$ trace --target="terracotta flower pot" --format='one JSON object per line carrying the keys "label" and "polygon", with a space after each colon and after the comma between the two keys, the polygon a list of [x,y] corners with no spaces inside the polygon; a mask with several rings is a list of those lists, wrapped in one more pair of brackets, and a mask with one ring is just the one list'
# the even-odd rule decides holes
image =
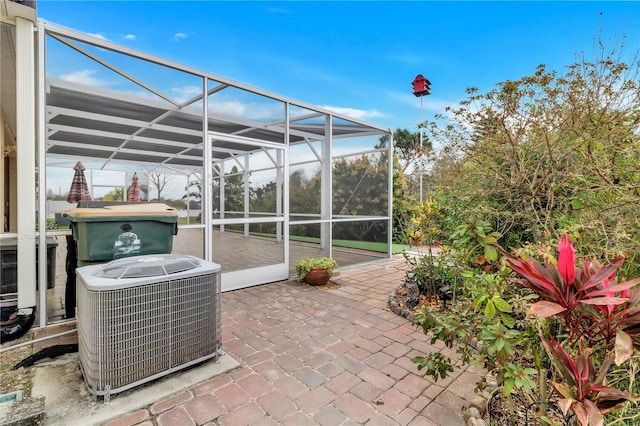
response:
{"label": "terracotta flower pot", "polygon": [[424,243],[420,240],[416,240],[412,238],[409,238],[409,244],[412,246],[422,246],[423,244]]}
{"label": "terracotta flower pot", "polygon": [[307,284],[317,286],[321,285],[325,285],[329,280],[330,276],[327,272],[327,268],[312,268],[307,274],[304,279]]}

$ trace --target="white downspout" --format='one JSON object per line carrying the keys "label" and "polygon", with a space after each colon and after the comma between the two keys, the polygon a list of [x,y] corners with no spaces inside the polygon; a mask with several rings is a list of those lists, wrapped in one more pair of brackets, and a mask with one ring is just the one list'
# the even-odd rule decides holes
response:
{"label": "white downspout", "polygon": [[[37,136],[36,143],[38,147],[38,209],[39,213],[38,222],[40,224],[39,228],[38,265],[39,287],[39,321],[41,329],[47,326],[48,319],[48,314],[47,291],[49,287],[47,269],[48,271],[48,251],[46,229],[47,231],[46,184],[46,139],[45,116],[46,112],[45,79],[45,31],[40,21],[38,21],[37,35],[38,39],[37,48],[37,95],[36,99],[37,113]],[[55,273],[53,278],[55,281]]]}
{"label": "white downspout", "polygon": [[[18,233],[17,244],[18,263],[17,267],[18,289],[18,309],[36,307],[36,254],[34,249],[36,234],[35,198],[36,190],[34,170],[36,166],[35,159],[36,154],[35,145],[36,138],[35,129],[36,120],[35,71],[35,60],[34,27],[33,22],[16,16],[16,102],[17,124],[16,128],[17,150],[17,229]],[[46,264],[46,256],[42,262]],[[47,313],[41,313],[41,317]]]}

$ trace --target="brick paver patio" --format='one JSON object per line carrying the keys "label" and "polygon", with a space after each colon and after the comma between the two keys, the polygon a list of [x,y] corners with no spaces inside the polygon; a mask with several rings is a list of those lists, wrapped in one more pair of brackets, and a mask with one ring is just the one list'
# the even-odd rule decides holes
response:
{"label": "brick paver patio", "polygon": [[472,370],[457,371],[449,378],[435,382],[421,374],[411,361],[411,357],[430,351],[451,352],[446,348],[430,346],[423,332],[386,308],[387,297],[404,279],[404,262],[401,255],[393,258],[341,269],[333,281],[342,285],[339,289],[325,290],[289,281],[223,293],[223,350],[242,364],[239,368],[192,387],[169,398],[110,422],[108,426],[266,425],[465,425],[461,416],[461,406],[474,397],[473,386],[478,377]]}

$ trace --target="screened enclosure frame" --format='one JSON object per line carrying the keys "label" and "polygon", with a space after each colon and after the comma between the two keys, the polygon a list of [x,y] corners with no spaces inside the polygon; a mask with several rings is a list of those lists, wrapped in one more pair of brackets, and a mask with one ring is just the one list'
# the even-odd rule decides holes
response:
{"label": "screened enclosure frame", "polygon": [[[268,92],[234,80],[171,61],[38,19],[32,47],[36,62],[20,64],[20,59],[29,55],[28,51],[16,51],[17,75],[30,67],[36,87],[32,97],[33,115],[18,112],[15,126],[23,128],[35,117],[36,129],[33,147],[19,152],[18,181],[37,188],[37,201],[18,203],[18,233],[7,232],[0,234],[0,238],[8,238],[47,222],[47,173],[32,174],[34,170],[68,166],[80,160],[98,170],[118,170],[124,167],[145,164],[157,173],[180,174],[201,181],[201,224],[180,225],[180,229],[201,229],[203,236],[202,258],[215,262],[213,234],[223,232],[230,226],[242,226],[244,236],[249,236],[252,224],[272,224],[275,228],[275,240],[282,245],[281,263],[222,273],[223,291],[285,279],[290,276],[289,249],[291,226],[317,226],[320,231],[320,246],[324,255],[333,256],[332,232],[337,223],[376,221],[386,225],[387,258],[391,255],[392,187],[392,135],[390,130],[312,105]],[[336,214],[333,210],[333,161],[360,156],[377,159],[386,156],[386,210],[372,214]],[[53,60],[47,55],[50,43],[55,43],[139,89],[139,93],[77,83],[48,74]],[[306,163],[317,167],[321,182],[318,212],[299,212],[295,219],[291,219],[289,186],[292,167],[303,167]],[[187,98],[177,99],[164,88],[154,85],[117,63],[120,58],[175,73],[200,82],[198,91]],[[229,92],[261,101],[277,112],[274,119],[221,111],[217,106],[222,96]],[[274,174],[275,204],[272,211],[252,211],[249,200],[251,176],[259,173]],[[242,209],[233,213],[226,209],[224,176],[231,176],[231,164],[244,182]],[[31,304],[37,296],[35,283],[20,285],[21,305]],[[59,235],[61,231],[33,233],[39,244],[39,258],[46,258],[46,237]],[[35,271],[35,259],[21,256],[18,266],[24,277]],[[290,151],[294,146],[307,149],[311,159],[292,160]],[[25,36],[29,31],[18,30],[17,44],[23,48],[30,45]],[[351,151],[344,154],[335,149],[338,142],[346,143]],[[46,262],[39,262],[38,271],[40,277],[46,277]],[[46,308],[46,292],[39,292],[38,305]],[[266,163],[256,166],[249,161],[257,155]],[[17,139],[17,145],[28,145],[29,141]],[[34,241],[23,243],[23,247],[33,247]],[[40,316],[40,326],[46,326],[46,319]],[[218,210],[214,209],[213,199],[218,199]],[[360,181],[366,181],[366,171]],[[372,143],[384,139],[385,143]]]}

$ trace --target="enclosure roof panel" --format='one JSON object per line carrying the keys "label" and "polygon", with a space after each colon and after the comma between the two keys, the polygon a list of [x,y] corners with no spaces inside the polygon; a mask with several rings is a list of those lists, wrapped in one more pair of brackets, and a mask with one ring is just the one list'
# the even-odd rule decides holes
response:
{"label": "enclosure roof panel", "polygon": [[[323,140],[386,134],[388,130],[326,110],[261,90],[245,84],[144,53],[44,21],[42,25],[52,37],[114,71],[140,87],[139,91],[118,91],[46,77],[46,138],[47,154],[88,160],[93,159],[104,160],[103,167],[107,167],[110,161],[133,161],[156,165],[164,164],[191,169],[202,165],[203,140],[208,140],[204,133],[204,105],[208,104],[206,123],[209,134],[226,135],[251,141],[285,145]],[[164,95],[162,90],[152,87],[113,64],[107,64],[99,55],[107,50],[121,54],[139,61],[182,72],[207,82],[207,93],[196,94],[192,99],[177,101]],[[251,145],[239,143],[232,149],[213,150],[212,158],[217,161],[258,148],[259,144]],[[225,101],[245,106],[245,112],[235,112],[225,109]],[[267,105],[277,118],[270,119],[255,113]],[[304,115],[291,117],[288,124],[284,118],[287,104],[292,107],[291,114],[302,111]],[[98,47],[97,51],[86,50],[89,46]],[[328,118],[332,121],[331,128],[325,124]],[[244,98],[264,103],[253,104]],[[331,136],[325,133],[332,128]]]}

